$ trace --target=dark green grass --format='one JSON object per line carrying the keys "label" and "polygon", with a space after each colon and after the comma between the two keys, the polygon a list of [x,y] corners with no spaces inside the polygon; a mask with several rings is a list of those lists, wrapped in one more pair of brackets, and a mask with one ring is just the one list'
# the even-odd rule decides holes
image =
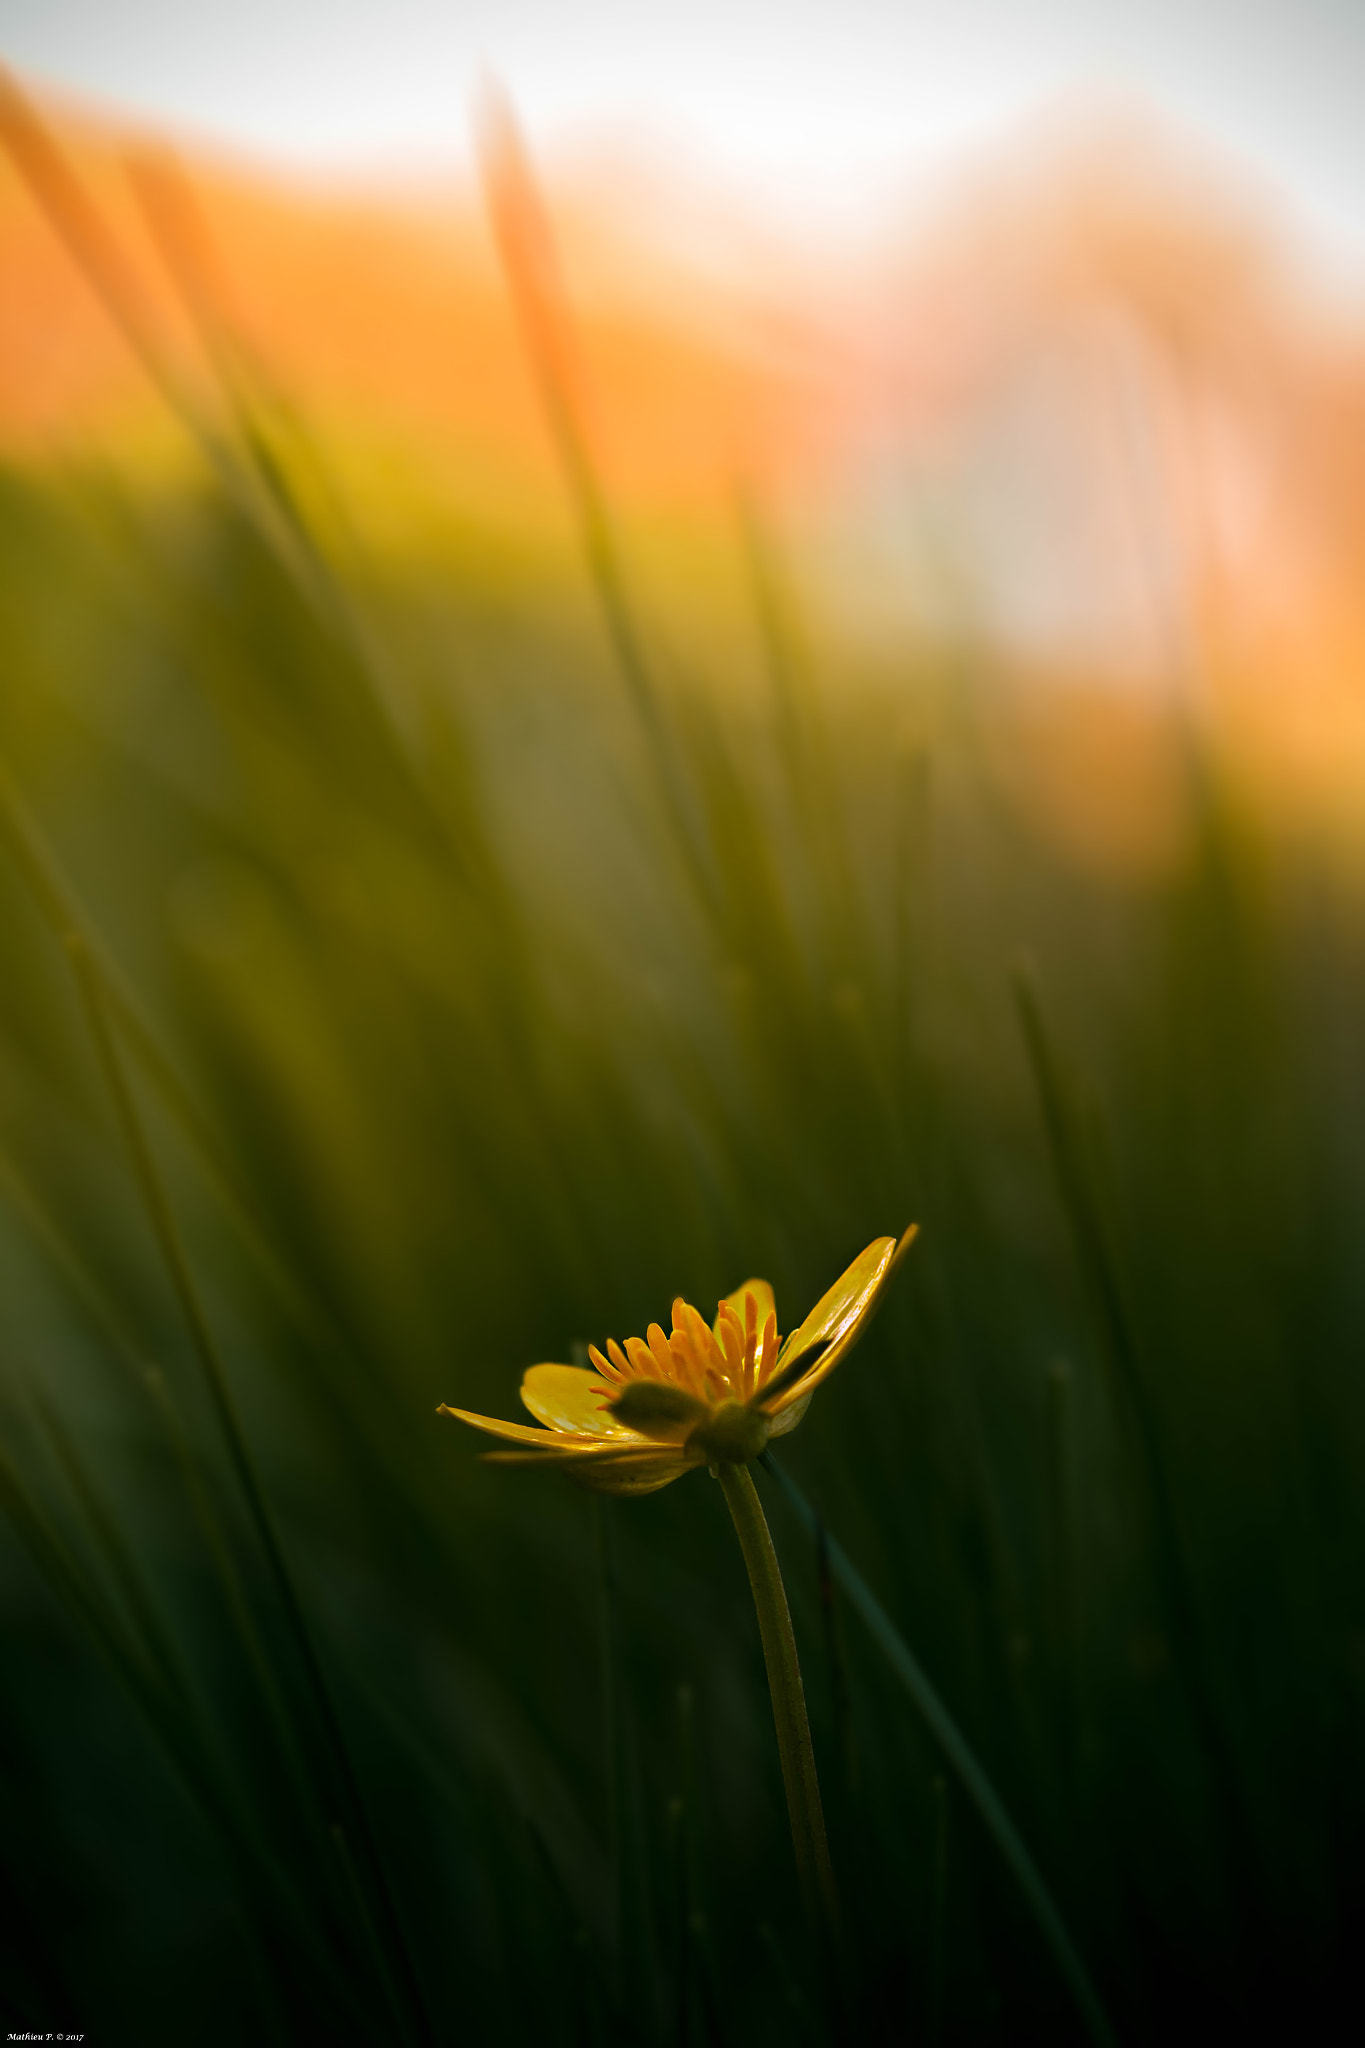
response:
{"label": "dark green grass", "polygon": [[833,2026],[800,1918],[756,1626],[720,1491],[701,1474],[643,1502],[598,1504],[547,1476],[486,1469],[438,1400],[512,1415],[521,1369],[767,1274],[788,1328],[868,1240],[918,1219],[924,1232],[874,1328],[780,1455],[817,1514],[761,1481],[789,1582],[850,1945],[843,2029],[853,2039],[995,2042],[1103,2038],[1163,2042],[1270,2025],[1308,2039],[1352,1993],[1350,1929],[1361,1902],[1365,1381],[1361,1369],[1365,954],[1355,882],[1271,832],[1190,752],[1186,849],[1173,869],[1129,883],[1082,873],[1001,806],[982,763],[992,687],[959,650],[820,672],[804,660],[773,552],[751,511],[736,526],[754,608],[748,671],[668,680],[563,380],[553,299],[526,254],[531,192],[507,131],[490,143],[495,209],[584,538],[601,617],[478,546],[421,575],[340,556],[298,509],[317,490],[198,293],[183,193],[144,166],[143,199],[219,364],[221,419],[188,406],[74,197],[7,100],[10,146],[200,448],[205,482],[158,493],[86,467],[0,475],[0,1249],[4,1660],[1,1992],[6,2024],[117,2041],[822,2041]]}
{"label": "dark green grass", "polygon": [[[782,1455],[931,1678],[1026,1842],[1123,2040],[1169,2040],[1271,2011],[1307,2030],[1344,1990],[1361,1875],[1361,1484],[1362,942],[1346,879],[1275,844],[1202,769],[1185,860],[1162,880],[1102,883],[1062,864],[996,804],[938,673],[852,674],[821,695],[822,747],[795,765],[780,699],[714,712],[662,702],[689,853],[650,785],[649,745],[600,648],[548,599],[498,618],[456,560],[440,593],[381,579],[354,600],[404,624],[415,680],[385,683],[221,494],[158,500],[97,478],[4,479],[0,738],[14,799],[1,875],[0,1145],[3,1149],[6,2020],[136,2042],[197,2038],[716,2040],[819,2037],[755,1627],[719,1491],[704,1477],[600,1513],[616,1557],[608,1665],[594,1504],[559,1481],[483,1468],[438,1399],[513,1414],[520,1368],[766,1272],[790,1322],[869,1238],[918,1217],[924,1233],[878,1323]],[[822,1608],[815,1546],[768,1489],[800,1639],[851,1946],[859,2038],[1080,2039],[1080,2022],[1017,1882],[838,1586]],[[312,1681],[129,1152],[130,1113],[145,1145],[319,1669]],[[61,927],[82,923],[129,1102],[121,1113]],[[936,707],[934,748],[908,764],[889,741],[908,699]]]}

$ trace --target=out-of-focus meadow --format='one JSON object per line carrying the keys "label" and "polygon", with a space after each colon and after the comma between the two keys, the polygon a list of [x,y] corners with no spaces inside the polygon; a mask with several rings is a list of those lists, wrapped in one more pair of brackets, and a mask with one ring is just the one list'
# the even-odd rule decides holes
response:
{"label": "out-of-focus meadow", "polygon": [[[4,2022],[116,2041],[821,2041],[828,2031],[800,1917],[756,1625],[720,1491],[702,1473],[645,1500],[599,1503],[557,1478],[488,1468],[438,1401],[514,1416],[520,1372],[766,1273],[789,1328],[868,1240],[918,1219],[923,1232],[873,1330],[779,1453],[934,1685],[1040,1871],[1121,2042],[1199,2039],[1261,2020],[1308,2039],[1353,1990],[1365,1864],[1365,827],[1365,334],[1236,194],[1142,128],[1003,150],[884,249],[825,262],[618,162],[547,187],[557,258],[513,140],[490,120],[487,191],[347,197],[163,156],[94,123],[36,116],[6,90],[0,199],[0,1150]],[[1025,1883],[773,1478],[759,1476],[793,1605],[848,1937],[847,2038],[1004,2043],[1105,2037],[1060,1973]]]}

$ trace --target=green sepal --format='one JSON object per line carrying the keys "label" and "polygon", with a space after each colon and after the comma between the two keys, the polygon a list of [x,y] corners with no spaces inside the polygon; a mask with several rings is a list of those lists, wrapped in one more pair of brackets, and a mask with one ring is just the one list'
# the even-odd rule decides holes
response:
{"label": "green sepal", "polygon": [[701,1453],[712,1464],[747,1464],[760,1455],[766,1446],[770,1433],[769,1419],[751,1406],[728,1400],[709,1414],[687,1439],[687,1448]]}
{"label": "green sepal", "polygon": [[707,1404],[675,1384],[649,1379],[639,1379],[628,1384],[609,1408],[613,1419],[648,1436],[675,1439],[704,1418],[708,1412]]}

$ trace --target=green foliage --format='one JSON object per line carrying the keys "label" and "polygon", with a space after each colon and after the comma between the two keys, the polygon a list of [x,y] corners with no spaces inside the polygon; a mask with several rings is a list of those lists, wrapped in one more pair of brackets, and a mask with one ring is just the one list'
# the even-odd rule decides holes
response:
{"label": "green foliage", "polygon": [[[786,1328],[872,1238],[919,1220],[923,1234],[877,1324],[782,1452],[838,1547],[768,1496],[803,1662],[850,1953],[855,2038],[1080,2039],[1085,2024],[982,1800],[886,1643],[844,1622],[840,1555],[952,1720],[1125,2041],[1170,2041],[1277,2015],[1304,2037],[1348,1988],[1350,1908],[1362,1885],[1365,1467],[1359,1079],[1365,952],[1351,881],[1272,840],[1205,764],[1190,764],[1188,847],[1173,870],[1128,883],[1068,865],[994,797],[976,739],[992,703],[929,663],[810,676],[756,533],[755,675],[727,691],[627,677],[561,600],[529,583],[515,609],[456,558],[439,585],[398,568],[337,571],[268,470],[269,517],[218,468],[198,492],[141,493],[88,470],[1,478],[0,1196],[5,1796],[5,2019],[121,2041],[278,2039],[703,2043],[822,2038],[821,1990],[805,1948],[756,1629],[722,1499],[702,1472],[649,1499],[599,1507],[556,1478],[486,1469],[438,1401],[514,1415],[520,1370],[766,1274]],[[615,543],[596,534],[613,602],[644,657]]]}

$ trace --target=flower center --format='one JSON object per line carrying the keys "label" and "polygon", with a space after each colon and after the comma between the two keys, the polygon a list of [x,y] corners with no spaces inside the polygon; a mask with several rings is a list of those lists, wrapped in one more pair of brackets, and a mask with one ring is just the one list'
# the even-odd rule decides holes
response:
{"label": "flower center", "polygon": [[627,1338],[624,1347],[609,1339],[605,1353],[590,1345],[589,1356],[600,1376],[620,1387],[647,1379],[675,1386],[712,1409],[724,1403],[740,1406],[750,1401],[771,1376],[777,1357],[778,1343],[775,1311],[769,1311],[760,1328],[760,1306],[752,1291],[745,1290],[742,1316],[729,1301],[720,1304],[715,1331],[708,1327],[699,1312],[680,1297],[672,1304],[672,1333],[666,1336],[658,1322],[650,1325],[645,1339]]}

